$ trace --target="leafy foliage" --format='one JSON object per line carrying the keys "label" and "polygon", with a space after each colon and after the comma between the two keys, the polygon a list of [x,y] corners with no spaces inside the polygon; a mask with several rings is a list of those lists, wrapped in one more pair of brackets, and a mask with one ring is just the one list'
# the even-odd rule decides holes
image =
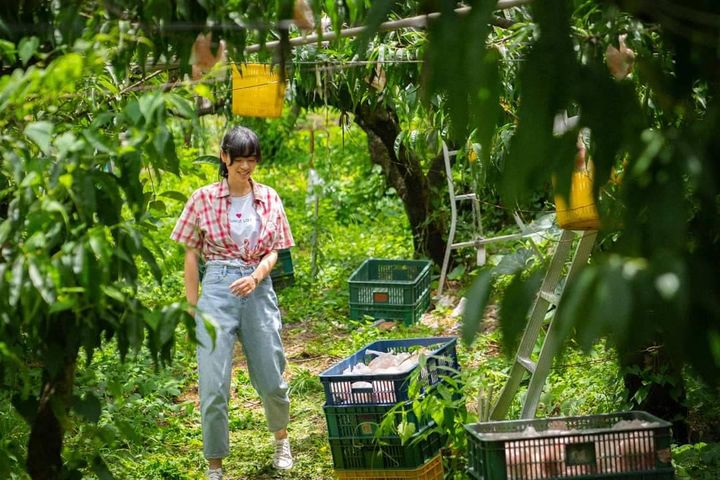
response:
{"label": "leafy foliage", "polygon": [[[1,127],[5,133],[0,141],[3,162],[0,168],[2,219],[0,226],[0,375],[3,387],[15,391],[14,405],[34,427],[33,434],[44,435],[43,414],[49,402],[55,405],[51,414],[61,420],[68,406],[91,422],[98,422],[100,405],[94,394],[72,395],[73,371],[81,348],[89,362],[103,342],[114,338],[122,358],[146,343],[156,364],[170,362],[177,323],[192,320],[180,303],[171,303],[152,310],[138,300],[138,263],[144,263],[158,283],[163,277],[149,233],[156,229],[156,213],[165,207],[161,198],[178,197],[174,192],[157,192],[152,188],[162,172],[180,173],[174,135],[169,127],[171,115],[193,115],[189,102],[176,94],[151,93],[118,97],[119,87],[104,68],[113,44],[113,36],[97,35],[76,44],[75,50],[52,58],[44,69],[34,65],[0,79]],[[94,460],[98,473],[105,468],[100,458]]]}
{"label": "leafy foliage", "polygon": [[[710,381],[716,381],[720,365],[716,356],[720,309],[712,299],[717,297],[717,282],[707,266],[718,264],[718,177],[711,152],[717,151],[717,139],[707,134],[717,129],[718,109],[714,98],[706,95],[707,88],[718,83],[717,72],[709,72],[705,65],[718,63],[715,55],[708,52],[703,41],[719,36],[718,28],[704,28],[705,40],[689,36],[691,20],[679,20],[669,11],[658,12],[618,1],[619,8],[629,8],[631,16],[616,8],[587,1],[573,3],[560,1],[532,3],[531,12],[538,29],[519,71],[519,102],[517,127],[510,143],[510,151],[502,178],[502,190],[507,202],[532,191],[554,174],[559,192],[568,192],[577,129],[558,137],[553,135],[554,118],[563,111],[580,113],[578,127],[588,127],[592,133],[590,152],[594,165],[596,190],[606,183],[614,166],[623,169],[622,184],[613,187],[624,208],[605,217],[603,252],[595,255],[592,264],[568,290],[557,317],[570,333],[576,326],[584,346],[607,334],[623,352],[638,348],[651,340],[663,342],[675,358],[687,360]],[[602,47],[626,31],[639,50],[637,74],[616,82],[607,74]],[[717,6],[697,4],[698,12],[715,13]],[[616,234],[612,215],[621,216],[622,231]],[[476,319],[484,304],[480,301],[471,314]]]}

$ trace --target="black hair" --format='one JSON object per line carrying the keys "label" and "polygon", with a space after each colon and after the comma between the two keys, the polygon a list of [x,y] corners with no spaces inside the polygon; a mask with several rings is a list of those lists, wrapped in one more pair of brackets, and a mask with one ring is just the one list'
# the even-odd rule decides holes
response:
{"label": "black hair", "polygon": [[[240,126],[237,126],[230,129],[225,135],[222,141],[221,146],[222,151],[226,153],[230,159],[231,165],[236,157],[247,157],[252,156],[256,157],[257,161],[261,162],[261,152],[259,140],[255,132],[248,128]],[[227,166],[221,160],[219,172],[222,177],[227,178],[228,174]]]}

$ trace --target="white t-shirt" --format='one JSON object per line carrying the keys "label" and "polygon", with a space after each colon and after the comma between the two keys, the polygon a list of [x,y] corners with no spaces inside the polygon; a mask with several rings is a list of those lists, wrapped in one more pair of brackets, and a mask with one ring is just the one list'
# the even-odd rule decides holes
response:
{"label": "white t-shirt", "polygon": [[252,191],[244,196],[235,197],[231,197],[231,204],[228,213],[231,236],[240,248],[245,251],[255,248],[258,240],[261,221],[259,216],[253,204],[254,199]]}

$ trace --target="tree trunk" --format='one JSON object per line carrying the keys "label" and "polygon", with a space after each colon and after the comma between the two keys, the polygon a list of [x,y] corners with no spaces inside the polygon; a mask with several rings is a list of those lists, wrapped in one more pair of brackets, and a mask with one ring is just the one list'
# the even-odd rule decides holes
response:
{"label": "tree trunk", "polygon": [[433,161],[427,174],[424,173],[420,161],[402,146],[399,151],[399,155],[395,155],[394,142],[401,130],[396,114],[386,107],[362,105],[355,109],[355,121],[367,134],[369,149],[372,161],[380,166],[389,185],[395,189],[403,202],[410,224],[416,254],[429,257],[438,265],[442,265],[445,248],[446,227],[441,214],[432,207],[432,193],[443,186],[444,179],[442,155]]}
{"label": "tree trunk", "polygon": [[62,450],[64,432],[62,420],[57,414],[64,416],[68,407],[73,388],[76,362],[73,356],[72,360],[66,359],[63,369],[53,378],[46,368],[43,372],[43,378],[37,414],[32,423],[28,446],[27,470],[33,480],[52,480],[59,479],[63,471]]}

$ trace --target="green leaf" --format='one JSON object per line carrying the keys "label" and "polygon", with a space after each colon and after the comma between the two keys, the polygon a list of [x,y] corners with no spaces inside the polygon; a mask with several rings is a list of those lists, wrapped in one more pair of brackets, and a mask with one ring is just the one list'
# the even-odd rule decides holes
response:
{"label": "green leaf", "polygon": [[58,313],[64,311],[69,310],[73,308],[78,304],[74,297],[64,297],[60,296],[57,301],[51,304],[49,311],[51,313]]}
{"label": "green leaf", "polygon": [[179,175],[179,170],[180,162],[178,158],[173,135],[164,127],[160,130],[167,134],[162,143],[163,147],[162,155],[165,161],[165,168],[172,173]]}
{"label": "green leaf", "polygon": [[538,271],[532,274],[529,278],[525,279],[521,273],[515,274],[511,282],[505,290],[500,307],[500,324],[503,338],[502,347],[505,354],[510,357],[515,354],[520,337],[527,323],[527,318],[528,312],[537,294],[542,280],[542,273]]}
{"label": "green leaf", "polygon": [[484,166],[489,164],[492,147],[492,140],[496,132],[496,127],[501,115],[501,110],[499,98],[501,91],[501,83],[499,63],[501,58],[498,49],[490,49],[482,60],[479,75],[482,80],[482,86],[477,93],[471,105],[473,116],[473,124],[477,126],[477,136],[478,142],[481,146],[480,153],[480,160]]}
{"label": "green leaf", "polygon": [[108,296],[112,298],[122,304],[126,302],[127,298],[122,291],[112,286],[108,285],[104,285],[102,288],[103,293]]}
{"label": "green leaf", "polygon": [[8,238],[14,233],[13,230],[14,223],[9,219],[7,219],[0,224],[0,246],[6,243]]}
{"label": "green leaf", "polygon": [[24,256],[18,256],[13,264],[12,271],[10,278],[9,303],[12,306],[16,306],[20,297],[25,279]]}
{"label": "green leaf", "polygon": [[465,273],[466,269],[464,264],[461,264],[457,266],[449,273],[448,272],[447,278],[450,280],[456,280],[462,277]]}
{"label": "green leaf", "polygon": [[50,141],[54,127],[53,123],[46,121],[31,122],[27,125],[24,131],[25,135],[38,145],[42,152],[46,154],[46,155],[50,153]]}
{"label": "green leaf", "polygon": [[155,210],[162,213],[165,213],[167,209],[165,203],[159,200],[154,200],[150,202],[149,201],[148,208],[154,210]]}
{"label": "green leaf", "polygon": [[43,198],[42,207],[46,212],[52,212],[59,213],[62,217],[65,224],[68,225],[70,221],[67,210],[63,204],[55,200],[47,198]]}
{"label": "green leaf", "polygon": [[85,142],[77,138],[73,132],[67,131],[58,136],[55,140],[54,143],[58,151],[59,157],[67,157],[70,153],[82,151],[85,146]]}
{"label": "green leaf", "polygon": [[81,170],[76,172],[74,179],[73,185],[78,197],[81,201],[81,206],[80,210],[84,213],[86,219],[90,219],[97,210],[96,191],[96,184],[91,175],[92,172],[84,171]]}
{"label": "green leaf", "polygon": [[170,104],[171,108],[176,111],[178,115],[186,119],[191,119],[195,117],[195,111],[192,104],[187,100],[180,96],[175,94],[169,94],[166,98]]}
{"label": "green leaf", "polygon": [[24,67],[29,60],[35,53],[39,44],[39,39],[34,36],[22,38],[18,45],[18,55]]}
{"label": "green leaf", "polygon": [[471,344],[480,328],[484,315],[484,311],[489,299],[492,287],[493,277],[491,271],[485,270],[480,273],[473,283],[466,295],[467,300],[463,314],[463,323],[462,334],[464,342],[468,345]]}
{"label": "green leaf", "polygon": [[163,196],[177,201],[183,203],[183,204],[187,202],[187,196],[184,194],[180,192],[176,191],[167,191],[160,193],[159,196]]}
{"label": "green leaf", "polygon": [[[134,443],[138,443],[142,441],[142,437],[138,433],[134,425],[129,422],[117,417],[113,419],[113,422],[118,429],[121,435],[127,440]],[[117,395],[119,396],[121,392],[119,389]]]}
{"label": "green leaf", "polygon": [[86,253],[84,244],[80,243],[74,245],[72,257],[72,270],[74,274],[79,275],[83,272],[85,263],[85,259]]}
{"label": "green leaf", "polygon": [[[210,347],[214,348],[216,340],[217,331],[217,327],[215,321],[211,317],[204,315],[200,314],[205,328],[211,339],[212,343]],[[197,316],[200,313],[196,313]],[[204,346],[207,347],[209,346]]]}
{"label": "green leaf", "polygon": [[16,51],[15,44],[9,41],[0,38],[0,58],[7,62],[9,64],[14,64],[16,60]]}
{"label": "green leaf", "polygon": [[622,339],[629,335],[628,328],[628,323],[632,309],[633,300],[631,295],[632,287],[623,274],[623,262],[618,258],[613,258],[609,264],[604,265],[598,269],[598,278],[595,286],[588,297],[589,307],[585,312],[585,317],[582,322],[577,323],[579,345],[586,351],[589,351],[594,343],[598,341],[602,335],[611,334],[615,337]]}
{"label": "green leaf", "polygon": [[98,476],[99,480],[115,480],[115,478],[110,471],[105,462],[99,455],[93,459],[92,468],[93,472]]}
{"label": "green leaf", "polygon": [[106,143],[105,139],[103,139],[99,133],[90,129],[84,129],[82,132],[87,141],[96,149],[101,152],[106,153],[114,153],[114,149]]}
{"label": "green leaf", "polygon": [[597,65],[593,68],[588,66],[582,67],[578,100],[582,108],[581,122],[592,130],[595,191],[597,191],[597,186],[605,184],[618,155],[622,153],[624,148],[630,149],[638,140],[642,131],[645,127],[633,83],[617,82],[608,77],[605,65]]}
{"label": "green leaf", "polygon": [[139,110],[145,120],[145,125],[152,125],[155,121],[163,104],[163,99],[161,95],[153,93],[141,96],[138,100],[138,104]]}
{"label": "green leaf", "polygon": [[162,284],[162,272],[152,252],[146,247],[142,246],[140,253],[142,257],[149,266],[154,277],[158,284]]}
{"label": "green leaf", "polygon": [[32,283],[47,304],[52,305],[55,301],[55,293],[50,280],[47,276],[47,272],[42,272],[36,262],[31,260],[28,267],[28,273]]}
{"label": "green leaf", "polygon": [[127,339],[130,345],[135,349],[137,349],[141,346],[144,339],[145,332],[142,318],[134,314],[131,314],[125,317],[125,330],[127,335]]}
{"label": "green leaf", "polygon": [[401,440],[401,444],[406,444],[410,440],[412,436],[416,431],[416,425],[411,422],[402,421],[397,425],[398,434]]}
{"label": "green leaf", "polygon": [[381,23],[386,20],[395,3],[395,0],[376,0],[371,3],[372,6],[365,21],[365,28],[361,34],[357,37],[356,42],[357,54],[361,56],[365,55],[370,38],[375,35]]}
{"label": "green leaf", "polygon": [[87,393],[83,398],[75,397],[72,407],[73,411],[87,420],[92,423],[97,423],[100,417],[102,410],[100,401],[96,396],[91,393]]}
{"label": "green leaf", "polygon": [[533,254],[531,250],[524,248],[522,248],[510,254],[504,255],[498,264],[493,270],[494,274],[507,275],[513,275],[524,270]]}
{"label": "green leaf", "polygon": [[161,321],[161,311],[146,311],[143,318],[145,322],[149,327],[153,331],[157,331],[159,325]]}
{"label": "green leaf", "polygon": [[559,339],[560,343],[569,336],[572,329],[585,319],[585,313],[588,309],[589,299],[596,285],[597,273],[597,269],[592,266],[587,266],[579,273],[571,283],[567,285],[564,292],[555,317],[554,322],[557,322]]}
{"label": "green leaf", "polygon": [[393,147],[396,157],[399,157],[401,148],[406,136],[407,136],[407,130],[402,130],[397,136],[395,139]]}
{"label": "green leaf", "polygon": [[139,104],[137,100],[133,99],[127,103],[124,112],[128,119],[133,125],[138,126],[142,119],[142,115]]}
{"label": "green leaf", "polygon": [[445,410],[441,404],[439,400],[434,397],[430,397],[429,403],[433,404],[430,410],[430,415],[434,422],[438,425],[443,425],[445,420]]}
{"label": "green leaf", "polygon": [[88,238],[91,249],[95,256],[98,261],[103,262],[107,260],[109,248],[106,237],[103,230],[94,229],[89,232]]}
{"label": "green leaf", "polygon": [[208,155],[202,155],[204,156],[197,157],[193,162],[193,163],[198,164],[209,164],[217,166],[219,166],[221,162],[220,158],[218,156]]}

